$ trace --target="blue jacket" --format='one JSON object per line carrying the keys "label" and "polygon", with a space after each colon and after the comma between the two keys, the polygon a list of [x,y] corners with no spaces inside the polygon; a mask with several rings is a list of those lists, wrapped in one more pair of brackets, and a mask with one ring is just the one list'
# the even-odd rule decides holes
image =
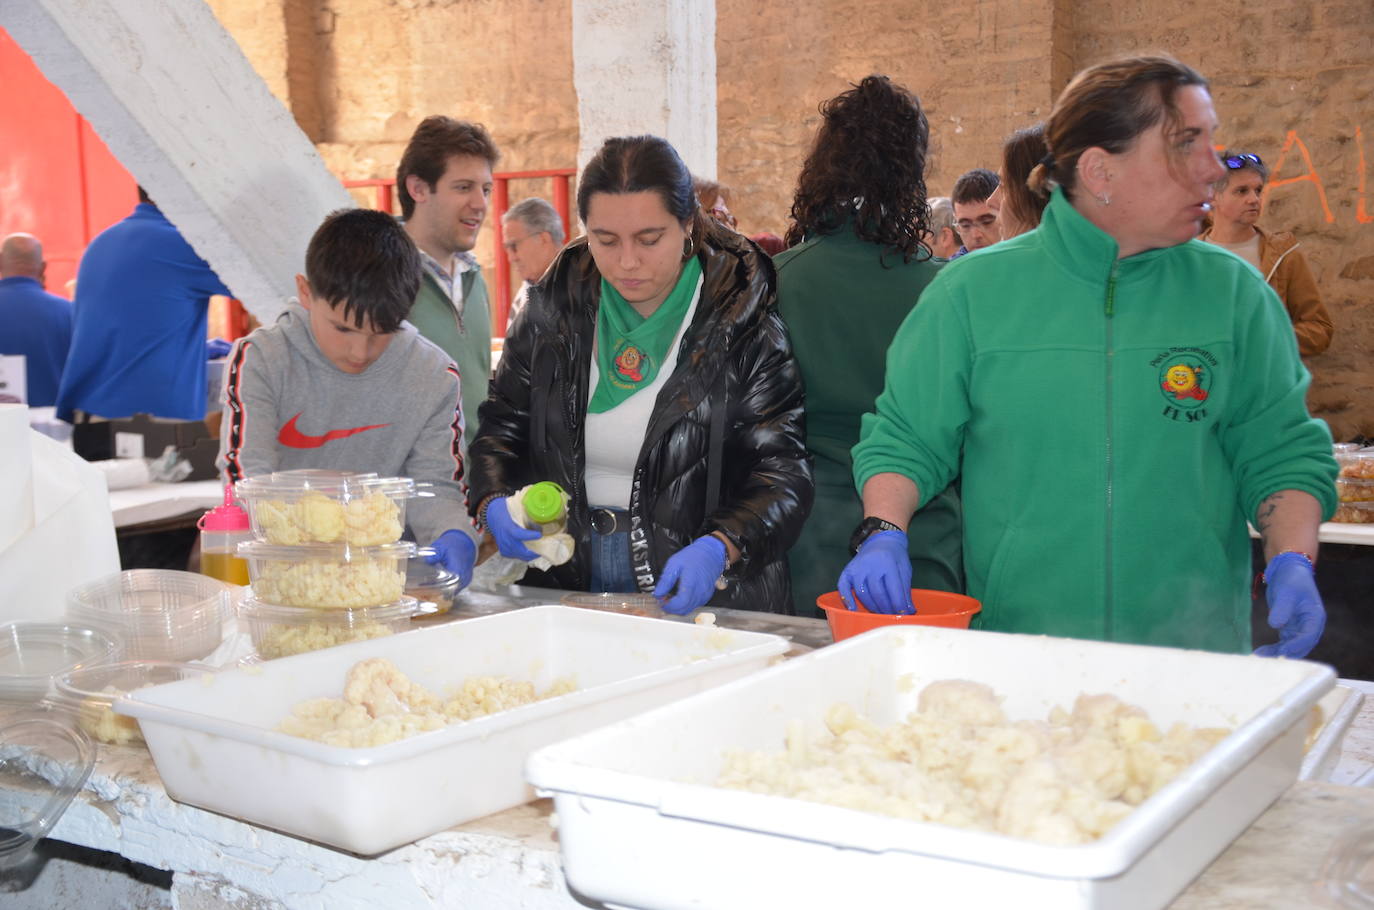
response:
{"label": "blue jacket", "polygon": [[46,292],[36,279],[24,276],[0,279],[0,355],[23,355],[26,359],[27,403],[32,407],[48,407],[55,405],[61,375],[66,361],[72,333],[72,305],[70,301]]}
{"label": "blue jacket", "polygon": [[73,408],[106,418],[127,417],[138,411],[165,418],[197,420],[205,416],[207,315],[209,296],[231,294],[207,263],[201,259],[155,205],[139,204],[131,215],[100,233],[87,248],[78,270],[72,342],[58,397],[58,417],[71,421]]}

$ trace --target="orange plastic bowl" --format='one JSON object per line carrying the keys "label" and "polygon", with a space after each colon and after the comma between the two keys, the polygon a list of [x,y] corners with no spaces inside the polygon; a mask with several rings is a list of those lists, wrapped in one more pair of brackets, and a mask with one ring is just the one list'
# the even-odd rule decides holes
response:
{"label": "orange plastic bowl", "polygon": [[826,614],[834,641],[839,641],[885,625],[921,625],[968,629],[973,615],[982,610],[979,600],[963,595],[926,589],[911,589],[912,600],[917,612],[913,614],[887,614],[870,612],[860,604],[858,611],[849,611],[837,590],[817,597],[817,604]]}

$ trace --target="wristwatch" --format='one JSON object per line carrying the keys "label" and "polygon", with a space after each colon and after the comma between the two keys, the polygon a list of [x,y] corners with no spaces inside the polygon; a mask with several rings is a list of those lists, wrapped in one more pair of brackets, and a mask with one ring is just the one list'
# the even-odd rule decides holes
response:
{"label": "wristwatch", "polygon": [[850,539],[849,550],[851,556],[855,555],[864,542],[873,534],[879,531],[888,530],[903,531],[899,526],[880,518],[873,516],[868,516],[857,526]]}

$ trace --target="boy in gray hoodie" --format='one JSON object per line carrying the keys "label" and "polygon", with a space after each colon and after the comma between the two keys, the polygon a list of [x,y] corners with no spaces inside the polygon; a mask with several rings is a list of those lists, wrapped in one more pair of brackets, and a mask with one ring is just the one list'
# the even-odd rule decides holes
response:
{"label": "boy in gray hoodie", "polygon": [[449,357],[404,320],[417,291],[422,269],[417,250],[403,228],[389,214],[353,208],[330,213],[314,234],[306,252],[306,274],[296,276],[299,305],[289,306],[274,325],[261,327],[240,341],[230,355],[224,390],[219,465],[230,482],[279,470],[318,468],[406,476],[432,484],[433,497],[415,498],[408,507],[408,522],[420,542],[431,541],[436,553],[429,561],[440,562],[467,582],[472,578],[477,536],[467,512],[460,376]]}

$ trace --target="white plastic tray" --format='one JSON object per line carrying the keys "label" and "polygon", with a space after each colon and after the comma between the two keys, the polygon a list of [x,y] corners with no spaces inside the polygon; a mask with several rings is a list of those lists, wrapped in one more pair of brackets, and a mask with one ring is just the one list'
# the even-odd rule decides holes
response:
{"label": "white plastic tray", "polygon": [[[1332,669],[1315,663],[930,627],[896,627],[868,633],[683,701],[532,754],[526,776],[541,791],[555,796],[566,878],[579,893],[612,905],[650,910],[759,908],[924,907],[1110,908],[1116,910],[1162,907],[1294,781],[1302,755],[1308,710],[1335,682]],[[1078,694],[1108,692],[1145,709],[1162,729],[1176,722],[1234,727],[1236,731],[1096,843],[1062,847],[713,786],[726,748],[782,749],[789,720],[819,725],[828,706],[842,700],[883,725],[906,717],[926,683],[955,677],[991,684],[1012,719],[1042,718],[1053,704],[1070,707]]]}
{"label": "white plastic tray", "polygon": [[[138,718],[153,759],[169,794],[178,800],[362,854],[376,854],[440,830],[533,799],[520,771],[529,751],[760,669],[788,647],[780,637],[553,606],[544,606],[431,627],[222,672],[207,681],[192,680],[139,690],[117,701],[115,710]],[[545,686],[571,675],[579,688],[574,693],[365,750],[333,747],[279,733],[273,729],[300,700],[324,696],[340,697],[347,669],[368,657],[387,657],[411,678],[439,694],[474,675],[503,675]]]}
{"label": "white plastic tray", "polygon": [[1321,710],[1320,726],[1311,746],[1307,750],[1299,772],[1299,780],[1329,780],[1340,759],[1340,747],[1351,724],[1357,715],[1364,700],[1364,694],[1347,685],[1338,685],[1320,699],[1315,709]]}

